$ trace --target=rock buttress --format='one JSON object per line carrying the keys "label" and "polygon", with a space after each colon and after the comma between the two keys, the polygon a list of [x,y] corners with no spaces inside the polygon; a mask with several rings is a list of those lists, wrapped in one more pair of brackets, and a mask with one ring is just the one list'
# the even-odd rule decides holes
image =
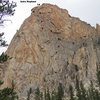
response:
{"label": "rock buttress", "polygon": [[[86,88],[88,85],[90,80],[94,80],[95,78],[96,64],[99,64],[100,58],[100,54],[99,37],[99,31],[90,25],[85,22],[81,21],[79,18],[71,17],[68,13],[68,11],[60,8],[55,5],[47,4],[43,4],[43,5],[33,8],[32,11],[31,15],[24,21],[20,28],[16,33],[11,42],[6,53],[11,57],[8,66],[7,74],[4,79],[4,86],[6,83],[9,87],[10,85],[12,80],[14,80],[16,89],[18,91],[20,99],[26,100],[27,94],[27,92],[31,87],[33,91],[35,89],[38,87],[42,90],[49,86],[50,90],[55,89],[56,89],[60,81],[63,85],[66,92],[67,94],[68,92],[68,85],[71,84],[75,87],[75,78],[76,74],[79,78],[79,79],[84,81]],[[76,65],[78,69],[78,71],[76,71]]]}

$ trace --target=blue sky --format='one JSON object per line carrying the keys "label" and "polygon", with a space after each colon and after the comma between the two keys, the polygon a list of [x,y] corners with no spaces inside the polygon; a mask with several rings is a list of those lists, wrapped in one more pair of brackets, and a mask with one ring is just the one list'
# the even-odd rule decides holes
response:
{"label": "blue sky", "polygon": [[[38,2],[36,3],[20,3],[20,0],[13,0],[14,1],[18,3],[17,4],[15,15],[12,17],[7,17],[7,18],[12,20],[12,24],[11,22],[6,22],[5,21],[4,26],[1,27],[0,25],[0,32],[5,32],[5,39],[6,39],[8,43],[8,45],[16,32],[18,30],[25,19],[26,18],[31,14],[31,9],[36,6],[37,6],[37,3],[41,3],[39,4],[45,3],[49,3],[58,5],[60,8],[67,9],[70,15],[75,17],[79,17],[82,21],[85,21],[93,26],[96,26],[96,24],[100,24],[100,0],[35,0]],[[1,48],[0,46],[0,53],[6,50],[8,48]],[[9,0],[11,1],[12,1],[12,0]]]}

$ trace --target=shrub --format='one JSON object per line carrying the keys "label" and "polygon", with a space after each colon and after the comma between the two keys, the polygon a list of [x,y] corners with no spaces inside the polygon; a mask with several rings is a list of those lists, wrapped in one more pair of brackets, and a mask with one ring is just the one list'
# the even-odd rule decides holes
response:
{"label": "shrub", "polygon": [[0,56],[0,63],[5,62],[8,60],[9,56],[6,54],[2,53]]}

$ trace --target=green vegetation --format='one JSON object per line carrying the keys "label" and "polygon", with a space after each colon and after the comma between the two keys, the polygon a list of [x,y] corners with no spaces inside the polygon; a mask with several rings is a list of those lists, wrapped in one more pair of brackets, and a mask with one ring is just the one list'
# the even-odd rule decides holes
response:
{"label": "green vegetation", "polygon": [[0,63],[6,62],[8,60],[9,56],[6,54],[2,53],[0,56]]}
{"label": "green vegetation", "polygon": [[14,15],[15,9],[14,8],[16,7],[16,3],[12,1],[11,3],[9,0],[0,0],[0,23],[1,25],[4,21],[8,21],[2,17],[5,17],[3,16],[10,15],[8,16]]}
{"label": "green vegetation", "polygon": [[91,81],[90,85],[88,89],[85,89],[84,85],[83,85],[82,81],[79,81],[76,75],[76,88],[75,86],[76,95],[74,95],[73,87],[71,86],[69,87],[70,93],[70,100],[100,100],[100,87],[99,89],[100,85],[100,70],[97,66],[97,74],[96,72],[97,80],[97,87],[99,88],[96,88],[92,81]]}
{"label": "green vegetation", "polygon": [[64,96],[64,92],[63,87],[61,83],[59,83],[58,90],[58,94],[57,92],[58,96],[58,100],[62,100],[63,96]]}
{"label": "green vegetation", "polygon": [[[97,84],[98,88],[97,89],[91,80],[91,82],[89,87],[88,88],[88,89],[85,88],[82,81],[79,81],[78,77],[76,75],[76,87],[75,85],[74,90],[71,84],[69,87],[70,97],[70,99],[68,100],[100,100],[100,87],[99,89],[100,85],[100,70],[97,66],[97,74],[96,72],[97,80]],[[46,91],[45,89],[45,93],[40,92],[39,88],[36,89],[35,96],[35,100],[65,100],[63,99],[64,95],[64,91],[63,87],[61,83],[60,82],[57,90],[58,91],[52,90],[54,91],[49,91],[49,89],[48,87]]]}
{"label": "green vegetation", "polygon": [[[9,0],[0,0],[0,26],[2,26],[5,21],[10,21],[12,20],[7,20],[7,17],[4,16],[10,16],[14,15],[15,9],[14,8],[16,7],[16,3],[12,1],[11,3]],[[8,44],[6,44],[6,42],[3,38],[4,33],[2,32],[0,32],[0,46],[8,46]]]}
{"label": "green vegetation", "polygon": [[35,94],[35,100],[63,100],[64,95],[64,91],[61,83],[60,82],[58,88],[57,93],[54,89],[51,93],[48,87],[47,90],[46,89],[44,93],[42,92],[40,92],[39,88],[36,89]]}
{"label": "green vegetation", "polygon": [[27,100],[30,100],[30,96],[32,92],[32,88],[30,88],[28,92],[27,90]]}
{"label": "green vegetation", "polygon": [[35,100],[43,100],[43,96],[42,91],[41,93],[39,88],[37,88],[35,92]]}
{"label": "green vegetation", "polygon": [[75,100],[74,95],[73,87],[71,85],[69,86],[70,96],[70,100]]}
{"label": "green vegetation", "polygon": [[8,46],[8,45],[4,39],[3,38],[4,33],[2,33],[4,32],[0,33],[0,46],[4,46],[2,47],[7,46]]}
{"label": "green vegetation", "polygon": [[[8,88],[0,89],[0,100],[18,100],[18,98],[17,94],[14,89],[14,84],[12,80],[12,87],[10,88],[6,87]],[[2,83],[4,82],[0,81],[0,85],[4,84]]]}
{"label": "green vegetation", "polygon": [[100,88],[100,70],[97,65],[97,73],[96,74],[97,78],[97,82]]}

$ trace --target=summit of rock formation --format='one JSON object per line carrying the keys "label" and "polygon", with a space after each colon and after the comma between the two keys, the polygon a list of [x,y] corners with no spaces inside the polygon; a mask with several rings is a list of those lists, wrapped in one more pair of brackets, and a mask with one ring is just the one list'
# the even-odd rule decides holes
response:
{"label": "summit of rock formation", "polygon": [[[67,94],[68,92],[68,85],[71,84],[75,87],[75,75],[78,75],[78,78],[84,82],[86,88],[91,80],[95,80],[95,75],[97,63],[99,66],[100,58],[100,26],[97,24],[96,28],[95,28],[83,21],[82,21],[78,18],[73,17],[69,14],[67,10],[59,8],[58,6],[49,4],[44,4],[36,7],[31,10],[31,14],[23,23],[20,28],[16,33],[11,42],[6,53],[12,58],[7,62],[8,64],[6,67],[5,73],[3,75],[4,85],[2,86],[9,86],[9,88],[13,79],[14,81],[16,90],[18,91],[19,96],[22,100],[26,100],[27,92],[30,88],[35,89],[38,87],[42,90],[43,90],[47,87],[49,87],[52,91],[52,88],[56,88],[57,86],[60,81],[63,85],[66,92]],[[78,71],[75,70],[76,65],[78,67]]]}

